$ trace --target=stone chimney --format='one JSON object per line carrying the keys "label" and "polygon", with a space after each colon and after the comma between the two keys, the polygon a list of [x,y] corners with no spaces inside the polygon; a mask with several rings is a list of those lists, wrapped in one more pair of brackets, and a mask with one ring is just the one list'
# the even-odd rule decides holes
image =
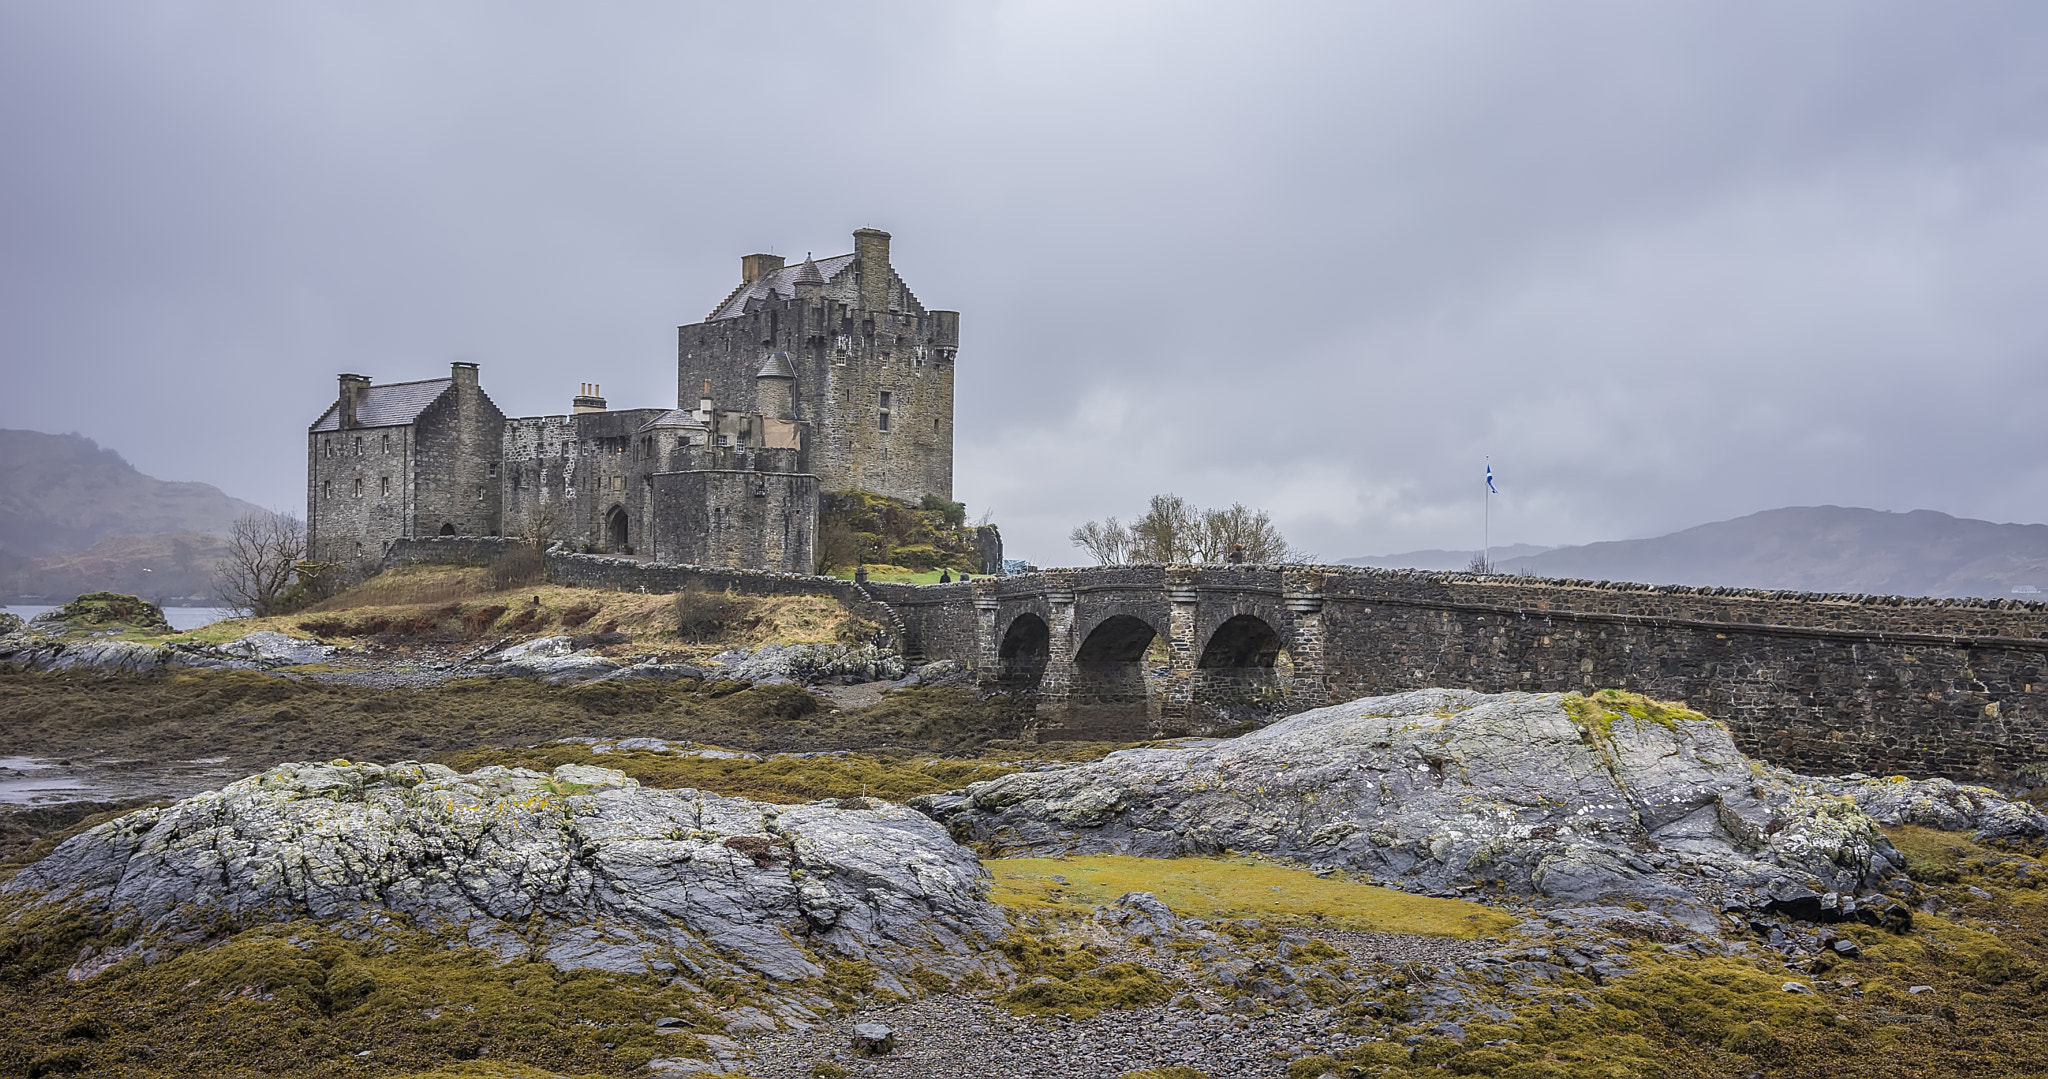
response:
{"label": "stone chimney", "polygon": [[607,407],[605,399],[601,395],[601,387],[597,384],[580,384],[580,394],[572,399],[572,414],[604,412]]}
{"label": "stone chimney", "polygon": [[458,390],[465,394],[474,394],[479,387],[478,366],[475,362],[451,362],[451,377]]}
{"label": "stone chimney", "polygon": [[364,392],[370,386],[370,378],[359,374],[343,373],[338,375],[339,391],[338,395],[339,411],[339,428],[348,429],[357,426],[357,410]]}
{"label": "stone chimney", "polygon": [[865,228],[854,232],[856,262],[860,276],[861,307],[873,311],[885,311],[888,307],[890,270],[889,254],[890,234],[880,230]]}
{"label": "stone chimney", "polygon": [[742,272],[743,284],[749,284],[784,267],[784,257],[777,255],[756,253],[742,256]]}
{"label": "stone chimney", "polygon": [[703,384],[699,407],[699,412],[706,416],[713,410],[713,400],[711,390],[711,379],[703,379]]}

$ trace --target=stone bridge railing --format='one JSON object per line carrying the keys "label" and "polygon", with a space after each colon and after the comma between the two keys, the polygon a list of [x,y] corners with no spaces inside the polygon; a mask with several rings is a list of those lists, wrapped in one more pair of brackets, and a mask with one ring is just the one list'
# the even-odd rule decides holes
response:
{"label": "stone bridge railing", "polygon": [[927,658],[956,658],[981,670],[985,684],[1036,697],[1045,733],[1066,737],[1198,732],[1313,705],[1424,687],[1544,691],[1618,687],[1688,704],[1729,724],[1746,752],[1795,768],[2003,779],[2048,760],[2048,605],[2008,601],[1919,599],[1637,585],[1339,567],[1120,566],[1050,572],[946,586],[876,586],[875,593],[899,612],[911,640]]}

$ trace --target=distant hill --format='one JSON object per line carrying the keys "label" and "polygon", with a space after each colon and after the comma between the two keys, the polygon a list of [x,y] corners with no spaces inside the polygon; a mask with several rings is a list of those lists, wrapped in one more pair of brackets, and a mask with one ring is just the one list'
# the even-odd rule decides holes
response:
{"label": "distant hill", "polygon": [[12,597],[59,596],[105,588],[163,597],[199,596],[210,590],[211,567],[223,536],[237,517],[259,508],[204,483],[163,481],[141,473],[116,453],[82,436],[0,429],[0,592]]}
{"label": "distant hill", "polygon": [[[2048,524],[1997,524],[1925,510],[1895,512],[1828,506],[1775,509],[1648,539],[1602,542],[1505,557],[1496,548],[1496,571],[1541,576],[1815,591],[1926,596],[2048,599]],[[1352,559],[1353,564],[1391,564]]]}
{"label": "distant hill", "polygon": [[[1363,556],[1341,559],[1342,564],[1394,569],[1401,568],[1431,570],[1466,570],[1481,552],[1477,550],[1424,549],[1382,556]],[[1508,559],[1533,555],[1557,549],[1552,547],[1524,544],[1493,547],[1491,557],[1496,564]]]}

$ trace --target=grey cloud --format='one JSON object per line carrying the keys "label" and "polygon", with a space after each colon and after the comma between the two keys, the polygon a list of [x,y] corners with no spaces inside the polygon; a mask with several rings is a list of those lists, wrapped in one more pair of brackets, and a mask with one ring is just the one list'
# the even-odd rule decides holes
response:
{"label": "grey cloud", "polygon": [[300,434],[340,369],[416,378],[471,358],[508,412],[558,409],[578,381],[599,381],[617,403],[663,403],[674,395],[673,335],[732,287],[742,252],[834,253],[865,223],[893,231],[897,263],[927,304],[963,311],[958,496],[997,513],[1015,550],[1044,562],[1070,559],[1064,532],[1079,519],[1134,511],[1152,491],[1269,506],[1298,542],[1327,556],[1475,542],[1479,459],[1490,452],[1502,479],[1494,538],[1559,543],[1652,533],[1776,505],[1827,502],[2037,521],[2048,487],[2039,431],[2048,327],[2035,296],[2048,256],[2048,18],[2028,4],[1568,5],[841,5],[740,11],[655,5],[14,5],[0,10],[0,301],[8,382],[0,425],[86,432],[162,477],[206,479],[261,503],[301,500]]}

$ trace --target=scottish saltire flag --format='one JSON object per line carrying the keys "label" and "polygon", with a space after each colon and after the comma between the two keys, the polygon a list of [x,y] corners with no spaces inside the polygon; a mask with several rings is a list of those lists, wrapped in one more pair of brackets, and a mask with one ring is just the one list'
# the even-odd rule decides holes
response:
{"label": "scottish saltire flag", "polygon": [[1497,489],[1494,484],[1493,474],[1489,463],[1486,467],[1486,483],[1489,493],[1498,493]]}

